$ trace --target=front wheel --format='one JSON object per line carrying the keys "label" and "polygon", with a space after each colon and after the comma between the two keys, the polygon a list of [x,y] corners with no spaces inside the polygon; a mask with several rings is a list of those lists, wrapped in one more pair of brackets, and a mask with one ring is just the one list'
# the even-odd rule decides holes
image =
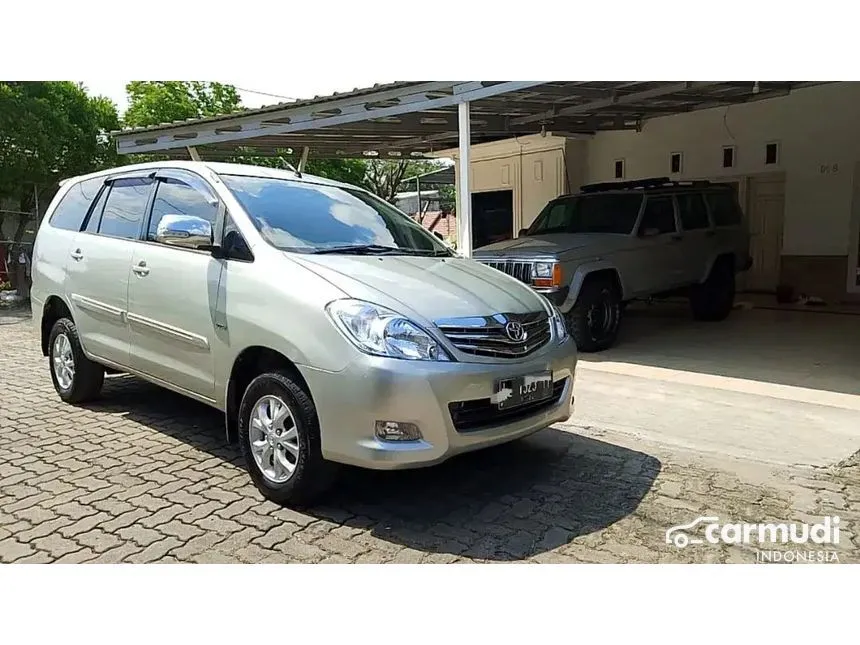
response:
{"label": "front wheel", "polygon": [[616,286],[607,280],[591,280],[583,286],[575,305],[566,316],[569,329],[579,350],[583,352],[596,352],[604,350],[614,345],[619,331],[621,316],[621,300]]}
{"label": "front wheel", "polygon": [[239,440],[249,473],[256,486],[267,499],[282,505],[305,505],[314,501],[331,483],[334,465],[322,458],[318,419],[313,401],[300,382],[286,370],[261,374],[250,383],[243,397],[239,411]]}

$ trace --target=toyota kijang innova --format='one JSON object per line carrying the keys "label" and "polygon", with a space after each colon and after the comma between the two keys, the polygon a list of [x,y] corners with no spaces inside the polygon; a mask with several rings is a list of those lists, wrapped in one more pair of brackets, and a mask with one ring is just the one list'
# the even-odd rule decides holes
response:
{"label": "toyota kijang innova", "polygon": [[167,162],[128,166],[64,181],[39,228],[34,251],[32,296],[33,314],[55,389],[64,401],[79,404],[98,396],[106,373],[131,373],[224,411],[227,440],[240,443],[252,480],[266,497],[283,504],[306,503],[329,485],[337,462],[381,470],[432,465],[457,454],[523,437],[571,416],[576,354],[560,314],[548,300],[512,276],[457,255],[409,217],[362,189],[290,171],[219,163]]}

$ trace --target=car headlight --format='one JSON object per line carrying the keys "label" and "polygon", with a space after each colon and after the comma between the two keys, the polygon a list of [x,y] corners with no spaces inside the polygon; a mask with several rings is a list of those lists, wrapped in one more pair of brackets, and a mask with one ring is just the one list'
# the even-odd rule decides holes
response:
{"label": "car headlight", "polygon": [[547,309],[550,314],[550,320],[557,343],[560,344],[564,342],[568,337],[568,332],[565,321],[563,316],[556,306],[544,296],[542,296]]}
{"label": "car headlight", "polygon": [[359,350],[372,355],[411,360],[447,361],[451,359],[438,342],[413,322],[401,315],[382,306],[358,300],[346,299],[332,302],[325,308],[336,325]]}
{"label": "car headlight", "polygon": [[536,262],[533,266],[533,276],[539,278],[552,278],[553,274],[553,269],[556,263],[548,262]]}

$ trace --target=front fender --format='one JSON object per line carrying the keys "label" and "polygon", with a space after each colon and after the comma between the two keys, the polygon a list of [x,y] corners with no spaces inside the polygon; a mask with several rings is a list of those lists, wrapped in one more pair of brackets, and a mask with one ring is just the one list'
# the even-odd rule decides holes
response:
{"label": "front fender", "polygon": [[611,262],[607,260],[597,260],[578,265],[570,281],[568,293],[566,298],[559,308],[562,313],[567,313],[575,304],[587,276],[598,271],[609,270],[615,272],[619,279],[622,289],[622,300],[627,290],[626,285],[617,270],[617,267]]}

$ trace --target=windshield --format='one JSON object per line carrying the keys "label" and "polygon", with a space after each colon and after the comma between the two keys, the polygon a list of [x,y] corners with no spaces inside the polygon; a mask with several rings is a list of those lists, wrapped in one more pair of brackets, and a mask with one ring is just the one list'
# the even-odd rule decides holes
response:
{"label": "windshield", "polygon": [[561,199],[550,202],[541,212],[528,230],[527,235],[535,235],[555,233],[593,233],[630,234],[635,224],[642,200],[642,194],[627,194],[611,193],[609,194],[581,195]]}
{"label": "windshield", "polygon": [[345,253],[429,255],[452,255],[451,250],[424,228],[386,202],[362,190],[282,179],[233,175],[223,175],[222,179],[242,206],[267,242],[284,251],[311,253]]}

